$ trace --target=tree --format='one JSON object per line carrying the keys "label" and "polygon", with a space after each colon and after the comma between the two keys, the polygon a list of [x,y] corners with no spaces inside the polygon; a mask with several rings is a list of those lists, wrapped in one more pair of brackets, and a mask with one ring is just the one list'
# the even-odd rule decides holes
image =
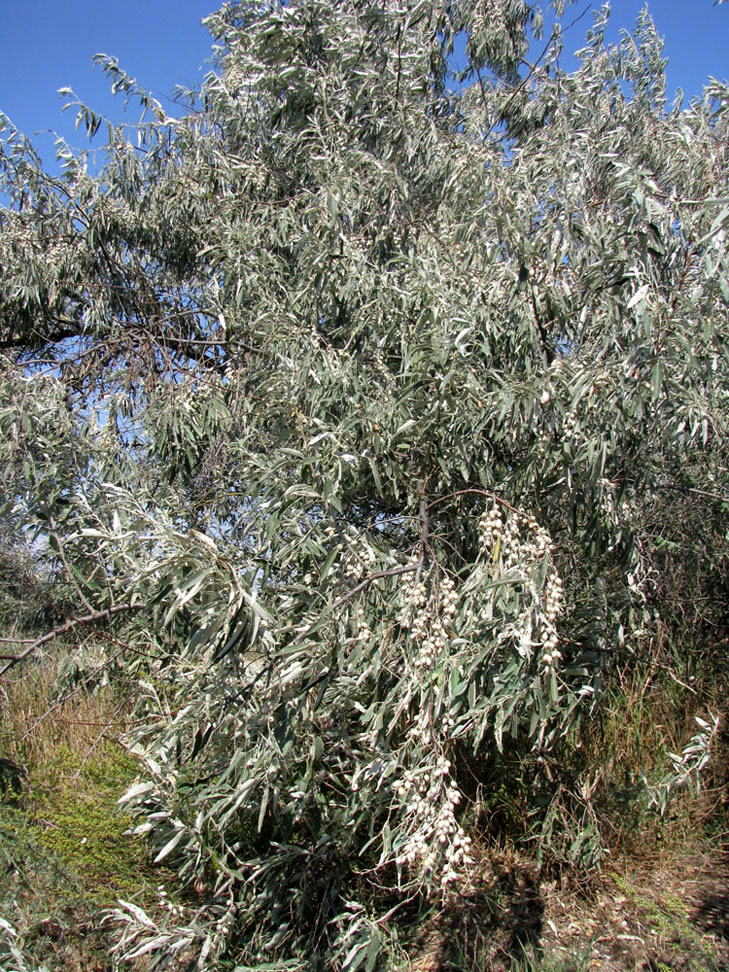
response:
{"label": "tree", "polygon": [[[208,19],[218,66],[174,120],[110,59],[101,59],[116,91],[140,100],[145,115],[133,133],[109,125],[106,161],[97,174],[62,145],[63,177],[46,176],[27,141],[5,124],[0,296],[5,488],[11,506],[51,539],[50,550],[76,587],[80,608],[120,619],[139,672],[143,778],[126,796],[159,854],[204,893],[200,908],[156,924],[133,904],[123,910],[126,954],[281,967],[378,968],[403,901],[452,893],[473,869],[472,822],[463,798],[474,752],[488,773],[506,747],[539,778],[546,756],[591,713],[615,654],[639,658],[658,624],[673,629],[696,608],[688,577],[702,585],[701,624],[726,624],[727,432],[727,89],[715,82],[687,108],[666,105],[661,44],[646,13],[615,48],[604,45],[605,11],[596,17],[573,75],[559,70],[560,31],[552,33],[537,64],[526,63],[530,38],[541,30],[541,10],[520,0],[227,4]],[[683,510],[701,521],[712,555],[687,543]],[[80,104],[79,118],[94,132],[102,121]],[[453,48],[465,42],[462,71],[454,68]],[[577,785],[567,796],[590,815]]]}

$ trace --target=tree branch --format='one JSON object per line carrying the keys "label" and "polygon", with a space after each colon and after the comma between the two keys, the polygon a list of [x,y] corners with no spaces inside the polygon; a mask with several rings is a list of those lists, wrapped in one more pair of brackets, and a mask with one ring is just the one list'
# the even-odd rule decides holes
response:
{"label": "tree branch", "polygon": [[55,522],[53,516],[49,514],[48,521],[51,530],[50,537],[55,541],[58,553],[71,583],[74,587],[84,605],[90,613],[94,611],[93,607],[85,595],[81,587],[75,574],[72,570],[67,560],[61,539],[57,531],[57,527]]}
{"label": "tree branch", "polygon": [[429,546],[429,525],[428,510],[429,506],[425,490],[425,484],[424,482],[419,485],[420,498],[419,511],[419,517],[421,528],[421,537],[420,541],[421,549],[420,555],[416,567],[416,575],[415,580],[416,586],[420,581],[422,571],[425,565],[426,553]]}
{"label": "tree branch", "polygon": [[474,494],[484,496],[499,504],[513,513],[518,514],[519,510],[507,501],[490,491],[480,488],[470,487],[447,494],[436,499],[427,504],[427,510],[441,503],[459,496],[469,494]]}
{"label": "tree branch", "polygon": [[[416,565],[407,565],[373,573],[364,579],[335,601],[331,608],[332,612],[341,606],[374,581],[383,578],[416,571]],[[299,632],[288,645],[293,646],[303,641],[312,630],[316,627],[319,622],[315,621]]]}
{"label": "tree branch", "polygon": [[42,645],[71,630],[79,625],[104,620],[108,620],[114,615],[123,611],[132,611],[141,609],[142,605],[123,604],[125,605],[116,605],[104,610],[91,612],[88,614],[70,619],[63,624],[35,640],[19,654],[0,654],[0,659],[7,662],[0,670],[0,677],[4,675],[7,671],[24,660]]}

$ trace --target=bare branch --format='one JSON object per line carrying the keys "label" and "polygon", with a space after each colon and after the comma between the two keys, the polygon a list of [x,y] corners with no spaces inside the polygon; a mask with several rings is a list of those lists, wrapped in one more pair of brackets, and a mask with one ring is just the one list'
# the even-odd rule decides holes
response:
{"label": "bare branch", "polygon": [[[353,598],[358,593],[376,580],[383,578],[412,572],[416,570],[417,565],[407,565],[373,573],[361,581],[333,603],[331,611],[334,611],[345,603]],[[295,645],[303,641],[319,622],[315,621],[297,634],[296,637],[288,644]]]}
{"label": "bare branch", "polygon": [[471,494],[481,495],[490,499],[507,509],[511,512],[516,514],[520,511],[507,501],[490,491],[480,488],[473,487],[460,490],[447,494],[436,499],[427,504],[427,508],[430,509],[439,504],[462,495]]}
{"label": "bare branch", "polygon": [[141,609],[142,605],[135,605],[125,604],[123,605],[116,605],[104,610],[91,612],[85,615],[69,619],[63,624],[35,640],[19,654],[11,655],[6,654],[0,655],[0,659],[5,660],[6,664],[0,669],[0,677],[10,669],[24,660],[45,643],[50,642],[58,636],[72,630],[79,625],[110,619],[113,615],[125,611],[133,611]]}

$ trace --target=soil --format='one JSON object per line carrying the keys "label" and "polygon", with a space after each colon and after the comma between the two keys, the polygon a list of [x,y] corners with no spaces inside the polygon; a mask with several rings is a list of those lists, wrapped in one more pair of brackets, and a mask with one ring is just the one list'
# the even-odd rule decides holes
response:
{"label": "soil", "polygon": [[573,888],[556,880],[542,880],[531,863],[515,858],[493,862],[493,875],[484,885],[458,897],[433,918],[418,948],[419,958],[413,962],[413,972],[505,972],[541,970],[552,972],[729,972],[729,853],[703,851],[667,860],[613,863],[586,887]]}

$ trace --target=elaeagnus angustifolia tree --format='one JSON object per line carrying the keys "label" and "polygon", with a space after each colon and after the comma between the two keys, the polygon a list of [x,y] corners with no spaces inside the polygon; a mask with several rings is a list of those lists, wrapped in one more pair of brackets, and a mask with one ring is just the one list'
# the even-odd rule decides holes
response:
{"label": "elaeagnus angustifolia tree", "polygon": [[[79,618],[115,621],[138,671],[140,780],[125,797],[157,854],[200,893],[199,903],[153,919],[134,904],[120,906],[122,953],[190,967],[384,969],[401,905],[458,893],[477,869],[479,851],[471,800],[505,750],[532,767],[536,788],[552,753],[599,701],[599,686],[615,653],[638,659],[656,627],[689,617],[694,583],[704,591],[702,618],[719,624],[726,587],[728,92],[715,81],[687,108],[665,102],[662,48],[647,13],[614,47],[604,43],[607,9],[596,14],[573,74],[559,69],[560,29],[542,37],[542,13],[524,0],[345,0],[227,3],[206,21],[215,41],[215,69],[172,119],[110,59],[100,59],[116,91],[142,105],[144,117],[133,131],[109,126],[105,161],[97,172],[61,144],[62,175],[45,175],[30,145],[6,122],[2,161],[0,317],[3,477],[8,508],[39,530],[76,591]],[[589,820],[589,787],[574,787],[572,817]],[[687,534],[701,530],[713,547],[710,562]],[[600,856],[596,841],[581,840],[582,865]],[[81,104],[78,115],[92,132],[105,123]]]}

